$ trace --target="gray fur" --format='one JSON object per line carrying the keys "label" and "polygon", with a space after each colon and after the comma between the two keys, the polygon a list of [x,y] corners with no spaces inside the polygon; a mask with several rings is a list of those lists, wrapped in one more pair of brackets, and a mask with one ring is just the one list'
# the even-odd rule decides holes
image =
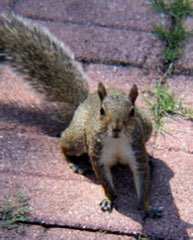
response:
{"label": "gray fur", "polygon": [[5,51],[7,58],[19,73],[22,73],[28,80],[35,89],[46,94],[49,100],[53,101],[69,103],[76,107],[88,96],[88,87],[87,78],[84,73],[82,67],[74,60],[74,56],[70,49],[55,37],[45,28],[29,20],[11,13],[11,14],[2,16],[2,23],[0,26],[0,47]]}

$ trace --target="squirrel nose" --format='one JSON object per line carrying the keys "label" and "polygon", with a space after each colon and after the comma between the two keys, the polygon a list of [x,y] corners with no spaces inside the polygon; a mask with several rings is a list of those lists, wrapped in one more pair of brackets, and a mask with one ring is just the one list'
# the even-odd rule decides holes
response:
{"label": "squirrel nose", "polygon": [[118,138],[121,131],[121,129],[116,127],[117,128],[113,128],[112,130],[112,134],[114,138]]}

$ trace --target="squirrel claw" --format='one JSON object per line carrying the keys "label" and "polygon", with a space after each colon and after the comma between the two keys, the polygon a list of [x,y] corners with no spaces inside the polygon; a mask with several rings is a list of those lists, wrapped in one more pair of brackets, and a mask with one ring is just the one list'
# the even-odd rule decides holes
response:
{"label": "squirrel claw", "polygon": [[81,174],[83,175],[91,172],[91,169],[87,167],[79,166],[78,164],[70,163],[69,166],[72,170],[74,173]]}
{"label": "squirrel claw", "polygon": [[111,200],[107,199],[103,199],[100,203],[101,204],[99,204],[102,211],[111,213],[113,208],[113,202]]}

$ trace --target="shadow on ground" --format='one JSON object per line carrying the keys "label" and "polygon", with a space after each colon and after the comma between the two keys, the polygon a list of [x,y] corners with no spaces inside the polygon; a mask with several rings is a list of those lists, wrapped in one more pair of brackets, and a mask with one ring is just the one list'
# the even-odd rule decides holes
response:
{"label": "shadow on ground", "polygon": [[35,109],[28,109],[15,104],[4,103],[0,103],[0,116],[1,122],[16,124],[16,125],[26,127],[36,127],[40,132],[49,136],[59,136],[60,134],[66,127],[67,126],[71,116],[66,117],[69,119],[65,122],[60,121],[53,117],[58,114],[55,109],[55,111],[51,109],[47,110]]}
{"label": "shadow on ground", "polygon": [[[116,202],[116,210],[123,215],[140,223],[143,227],[142,233],[152,236],[157,236],[161,239],[188,239],[188,235],[187,231],[188,227],[193,226],[188,223],[184,222],[181,218],[173,196],[170,184],[171,179],[174,177],[174,173],[165,162],[159,159],[153,159],[154,167],[152,186],[152,196],[151,198],[152,206],[157,207],[163,207],[164,210],[162,219],[148,219],[144,221],[139,217],[139,213],[137,210],[137,201],[131,174],[129,169],[120,166],[113,169],[113,174],[116,187],[118,191],[118,198]],[[15,123],[26,126],[37,126],[45,134],[52,136],[57,136],[66,125],[50,118],[51,112],[46,112],[30,111],[6,104],[0,104],[0,114],[1,122]],[[92,173],[85,177],[96,183],[96,180]]]}
{"label": "shadow on ground", "polygon": [[[193,224],[189,223],[183,221],[180,216],[179,211],[175,203],[175,200],[172,194],[170,183],[171,179],[174,177],[174,173],[170,167],[162,160],[151,157],[153,164],[153,171],[151,191],[151,205],[154,207],[163,207],[163,214],[162,218],[157,219],[153,219],[147,218],[144,222],[139,220],[139,211],[137,211],[137,200],[131,173],[130,169],[124,166],[117,166],[112,169],[113,173],[113,177],[116,188],[118,192],[118,197],[115,204],[116,206],[116,210],[127,217],[139,222],[143,227],[142,233],[154,237],[158,237],[158,239],[185,239],[183,240],[189,239],[187,229],[193,226]],[[96,183],[95,176],[90,174],[88,177]]]}

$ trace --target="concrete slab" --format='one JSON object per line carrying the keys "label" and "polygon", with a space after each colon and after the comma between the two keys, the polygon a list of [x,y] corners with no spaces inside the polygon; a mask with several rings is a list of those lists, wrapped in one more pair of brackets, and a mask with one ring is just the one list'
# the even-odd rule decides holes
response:
{"label": "concrete slab", "polygon": [[147,31],[151,31],[155,23],[161,22],[164,24],[167,22],[164,16],[158,14],[153,11],[149,2],[144,0],[133,1],[133,0],[126,1],[122,0],[118,0],[96,1],[98,0],[90,1],[86,0],[82,1],[76,0],[71,1],[65,0],[59,0],[55,1],[47,0],[41,1],[35,0],[26,0],[24,1],[19,1],[16,5],[15,10],[19,13],[26,16],[38,19],[52,20],[61,22],[66,21],[75,22],[88,25],[93,24],[116,28],[122,28],[138,30]]}

